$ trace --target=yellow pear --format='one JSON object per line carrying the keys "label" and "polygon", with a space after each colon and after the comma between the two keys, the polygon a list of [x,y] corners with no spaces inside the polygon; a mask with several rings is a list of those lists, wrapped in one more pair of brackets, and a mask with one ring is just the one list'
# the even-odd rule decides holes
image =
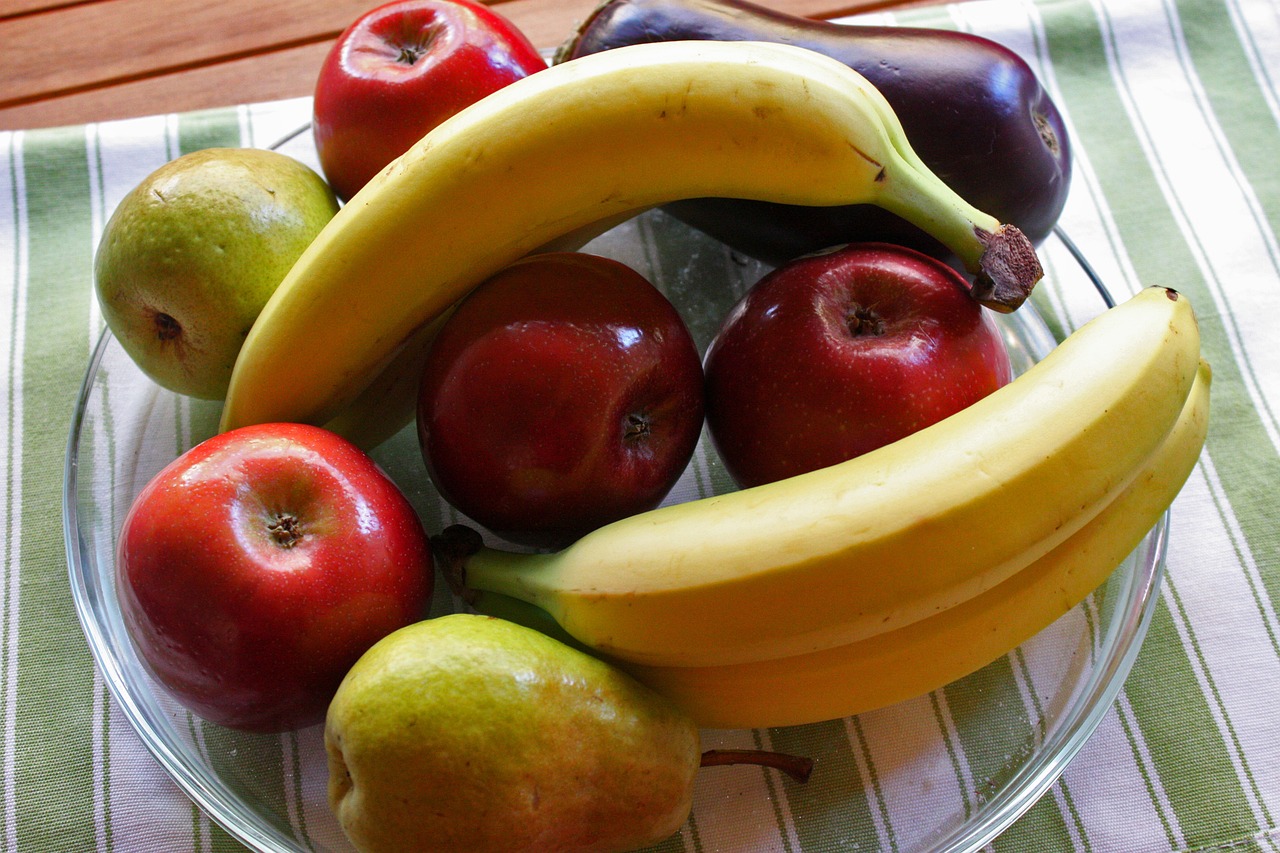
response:
{"label": "yellow pear", "polygon": [[329,763],[329,801],[344,831],[358,850],[374,853],[385,851],[626,851],[653,844],[677,832],[690,812],[694,779],[701,764],[698,732],[693,722],[662,697],[607,664],[529,628],[495,617],[458,613],[417,623],[389,635],[370,649],[349,672],[330,705],[324,733]]}
{"label": "yellow pear", "polygon": [[222,399],[243,340],[265,303],[301,253],[339,208],[333,192],[315,171],[286,154],[261,149],[211,148],[180,156],[152,173],[122,199],[104,229],[94,261],[95,286],[106,322],[134,362],[157,383],[177,393],[208,399]]}

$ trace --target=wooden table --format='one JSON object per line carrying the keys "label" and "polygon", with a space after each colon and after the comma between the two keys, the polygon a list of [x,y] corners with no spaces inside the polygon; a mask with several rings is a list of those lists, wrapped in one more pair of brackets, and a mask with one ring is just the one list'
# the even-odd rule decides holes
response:
{"label": "wooden table", "polygon": [[[55,126],[310,95],[323,57],[338,34],[359,15],[379,4],[380,0],[51,0],[0,0],[0,130]],[[574,25],[595,7],[597,0],[490,0],[540,47],[555,47],[565,39]],[[910,4],[901,0],[759,0],[774,8],[817,19]]]}

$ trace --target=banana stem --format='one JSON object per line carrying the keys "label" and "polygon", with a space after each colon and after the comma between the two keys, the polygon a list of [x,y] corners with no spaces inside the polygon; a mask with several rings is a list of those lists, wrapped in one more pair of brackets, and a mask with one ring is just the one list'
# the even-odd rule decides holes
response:
{"label": "banana stem", "polygon": [[433,559],[453,594],[469,604],[474,605],[477,599],[477,593],[468,587],[466,577],[466,560],[483,548],[483,540],[478,532],[460,523],[445,528],[440,534],[431,538],[430,545]]}
{"label": "banana stem", "polygon": [[[959,198],[935,174],[914,167],[908,162],[887,165],[876,204],[916,225],[946,245],[975,277],[971,292],[974,299],[999,313],[1010,313],[1022,305],[1044,273],[1032,242],[1015,226],[1002,223]],[[936,201],[942,196],[953,196],[954,204],[939,205]]]}
{"label": "banana stem", "polygon": [[702,753],[700,767],[704,767],[747,764],[771,767],[780,770],[798,782],[803,783],[807,781],[812,772],[814,761],[806,757],[762,750],[734,749],[713,749]]}
{"label": "banana stem", "polygon": [[475,606],[481,592],[497,593],[546,609],[554,619],[553,602],[540,600],[537,567],[540,561],[548,559],[555,555],[515,553],[486,547],[479,533],[466,525],[457,524],[447,527],[430,541],[433,558],[453,593],[471,606]]}

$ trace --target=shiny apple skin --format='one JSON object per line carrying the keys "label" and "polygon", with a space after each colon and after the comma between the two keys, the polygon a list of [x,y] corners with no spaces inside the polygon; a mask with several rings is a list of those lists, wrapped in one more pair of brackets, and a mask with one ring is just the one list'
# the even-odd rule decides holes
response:
{"label": "shiny apple skin", "polygon": [[505,17],[472,0],[398,0],[378,7],[361,16],[339,36],[322,65],[314,91],[313,136],[323,173],[339,198],[347,200],[385,166],[408,149],[434,127],[473,102],[546,66],[546,61],[525,35]]}
{"label": "shiny apple skin", "polygon": [[[385,635],[425,616],[434,584],[428,538],[411,503],[371,459],[347,441],[320,428],[293,424],[268,424],[239,429],[207,439],[166,466],[142,489],[126,516],[117,548],[117,590],[125,627],[146,667],[183,705],[208,721],[246,731],[277,732],[319,723],[340,680],[363,651]],[[293,535],[271,529],[287,515],[293,518]]]}
{"label": "shiny apple skin", "polygon": [[[1011,381],[1009,353],[992,315],[969,296],[967,283],[945,264],[913,250],[886,244],[859,244],[798,259],[764,276],[730,312],[708,349],[704,363],[707,379],[707,425],[714,445],[734,481],[744,487],[775,481],[859,456],[945,418]],[[861,333],[852,332],[849,318],[858,314]]]}
{"label": "shiny apple skin", "polygon": [[472,293],[443,327],[430,352],[420,388],[417,430],[428,473],[443,496],[466,516],[512,543],[557,549],[603,524],[659,505],[688,464],[703,425],[703,378],[698,351],[677,310],[652,284],[623,263],[595,255],[563,252],[530,256],[505,269]]}

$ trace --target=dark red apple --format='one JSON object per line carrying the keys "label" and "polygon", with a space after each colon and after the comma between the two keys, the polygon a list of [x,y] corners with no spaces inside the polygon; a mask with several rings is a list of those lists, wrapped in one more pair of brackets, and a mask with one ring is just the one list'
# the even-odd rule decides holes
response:
{"label": "dark red apple", "polygon": [[742,487],[770,482],[853,458],[943,419],[1006,384],[1012,376],[1008,352],[992,315],[969,296],[967,283],[948,266],[916,251],[892,245],[870,243],[843,247],[797,259],[764,276],[730,312],[709,348],[704,363],[707,379],[707,424],[714,444],[732,478]]}
{"label": "dark red apple", "polygon": [[142,490],[127,513],[117,547],[117,588],[124,624],[146,667],[184,706],[212,722],[250,731],[282,731],[318,723],[343,675],[366,649],[392,631],[425,617],[433,585],[429,542],[415,511],[400,490],[365,454],[341,437],[320,428],[294,424],[266,424],[220,434],[190,449],[158,473]]}
{"label": "dark red apple", "polygon": [[322,171],[338,197],[350,199],[365,183],[434,127],[463,108],[514,81],[546,67],[546,62],[525,35],[504,16],[473,0],[396,0],[365,13],[339,36],[322,65],[314,93],[313,134]]}
{"label": "dark red apple", "polygon": [[688,464],[703,424],[703,377],[697,349],[677,310],[652,284],[623,263],[590,254],[564,252],[527,256],[493,277],[466,298],[440,331],[429,354],[420,389],[418,428],[424,459],[433,482],[444,497],[465,515],[511,542],[548,548],[561,547],[600,525],[659,505]]}

